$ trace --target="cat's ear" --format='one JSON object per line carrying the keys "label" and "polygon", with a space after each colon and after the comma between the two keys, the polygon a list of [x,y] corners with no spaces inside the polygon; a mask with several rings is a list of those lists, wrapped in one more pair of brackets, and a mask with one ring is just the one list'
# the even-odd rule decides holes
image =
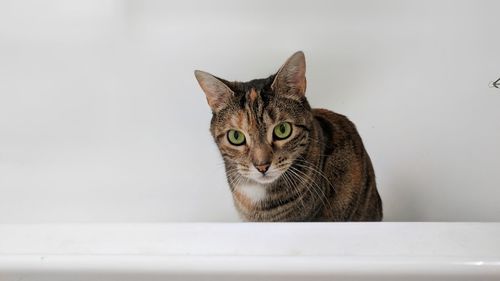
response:
{"label": "cat's ear", "polygon": [[217,112],[225,106],[234,93],[229,87],[220,80],[214,76],[206,72],[198,70],[195,70],[194,74],[198,82],[202,89],[205,93],[207,101],[213,112]]}
{"label": "cat's ear", "polygon": [[273,82],[271,88],[279,93],[289,95],[292,97],[301,98],[305,95],[306,87],[306,78],[305,76],[306,66],[304,53],[302,51],[298,51],[291,56],[284,64],[277,73]]}

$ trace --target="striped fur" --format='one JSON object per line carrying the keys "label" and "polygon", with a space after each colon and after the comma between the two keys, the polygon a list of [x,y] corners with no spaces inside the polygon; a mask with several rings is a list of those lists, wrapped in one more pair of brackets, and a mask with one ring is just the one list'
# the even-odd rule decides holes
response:
{"label": "striped fur", "polygon": [[[344,116],[324,109],[311,109],[305,95],[305,60],[302,52],[298,52],[289,59],[276,75],[247,82],[229,82],[204,72],[197,71],[196,76],[206,95],[213,112],[210,130],[223,158],[229,186],[233,196],[235,206],[242,218],[248,221],[380,221],[382,217],[382,203],[376,187],[374,171],[369,157],[354,124]],[[273,137],[273,130],[276,125],[285,121],[292,124],[292,135],[284,140],[278,140]],[[246,144],[238,146],[233,145],[228,141],[227,134],[230,129],[237,129],[245,134]],[[271,165],[266,175],[261,173],[254,168],[263,161]]]}

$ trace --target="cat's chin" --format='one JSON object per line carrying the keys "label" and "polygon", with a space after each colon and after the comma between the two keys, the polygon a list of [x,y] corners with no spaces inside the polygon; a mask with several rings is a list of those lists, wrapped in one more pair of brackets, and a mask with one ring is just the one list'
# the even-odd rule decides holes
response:
{"label": "cat's chin", "polygon": [[256,177],[252,177],[251,180],[259,184],[264,185],[269,185],[276,181],[279,177],[279,175],[260,175]]}

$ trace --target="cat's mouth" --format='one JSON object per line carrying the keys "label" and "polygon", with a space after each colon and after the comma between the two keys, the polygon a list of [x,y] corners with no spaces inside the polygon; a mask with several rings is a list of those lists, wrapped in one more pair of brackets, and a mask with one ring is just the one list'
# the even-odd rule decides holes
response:
{"label": "cat's mouth", "polygon": [[279,178],[279,176],[273,176],[269,175],[265,174],[267,175],[262,175],[255,177],[251,178],[255,181],[262,184],[269,184],[273,182]]}
{"label": "cat's mouth", "polygon": [[263,174],[255,169],[254,170],[250,170],[248,174],[244,176],[260,184],[268,185],[274,182],[282,175],[282,171],[279,170],[271,166],[267,172]]}

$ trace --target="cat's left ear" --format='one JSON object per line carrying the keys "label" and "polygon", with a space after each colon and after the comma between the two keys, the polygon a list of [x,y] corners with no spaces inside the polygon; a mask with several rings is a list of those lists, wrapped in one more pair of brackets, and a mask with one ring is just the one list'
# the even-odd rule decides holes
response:
{"label": "cat's left ear", "polygon": [[225,84],[220,80],[214,76],[206,72],[198,70],[195,70],[195,76],[198,82],[205,93],[208,103],[214,113],[216,113],[226,105],[232,96],[234,96],[234,92]]}
{"label": "cat's left ear", "polygon": [[298,51],[291,56],[280,69],[276,75],[271,87],[275,91],[281,94],[289,95],[291,97],[301,98],[305,96],[306,86],[306,80],[305,73],[306,69],[305,56],[302,51]]}

